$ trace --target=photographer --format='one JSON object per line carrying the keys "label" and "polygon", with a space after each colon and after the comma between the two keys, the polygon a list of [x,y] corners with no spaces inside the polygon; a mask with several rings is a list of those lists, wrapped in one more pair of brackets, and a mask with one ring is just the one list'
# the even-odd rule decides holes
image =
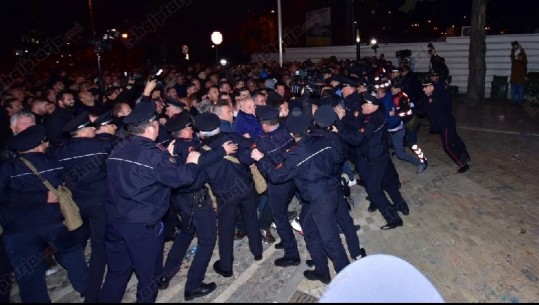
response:
{"label": "photographer", "polygon": [[451,82],[449,74],[449,70],[445,62],[445,58],[444,58],[440,56],[436,53],[436,50],[432,43],[428,43],[427,48],[428,46],[428,52],[431,57],[430,62],[429,72],[433,71],[437,71],[440,75],[440,79],[442,82],[446,82],[448,84]]}
{"label": "photographer", "polygon": [[[526,81],[527,67],[527,58],[526,54],[524,50],[518,41],[513,41],[511,44],[512,46],[510,58],[511,58],[511,75],[510,79],[511,89],[511,100],[512,104],[517,105],[524,105],[524,86]],[[516,50],[520,50],[519,54],[515,56]]]}

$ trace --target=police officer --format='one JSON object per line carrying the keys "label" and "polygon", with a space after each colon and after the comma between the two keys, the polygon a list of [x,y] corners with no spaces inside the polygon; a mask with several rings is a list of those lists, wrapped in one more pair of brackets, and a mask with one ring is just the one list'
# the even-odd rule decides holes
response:
{"label": "police officer", "polygon": [[428,99],[423,106],[425,111],[429,117],[431,125],[431,132],[440,132],[443,148],[446,153],[457,166],[459,167],[458,172],[463,173],[469,170],[470,157],[464,143],[457,133],[455,119],[452,114],[450,108],[451,102],[451,98],[449,94],[445,94],[436,89],[434,84],[429,78],[423,82],[423,90]]}
{"label": "police officer", "polygon": [[[352,145],[358,145],[366,147],[366,151],[368,170],[368,180],[367,187],[370,198],[374,205],[381,213],[388,223],[380,228],[383,230],[393,229],[404,224],[397,211],[401,211],[405,215],[409,215],[409,209],[399,190],[399,182],[398,175],[390,158],[388,150],[388,139],[386,118],[382,107],[379,107],[380,101],[374,92],[365,94],[365,102],[362,107],[362,111],[365,116],[361,130],[346,128],[339,129],[339,133],[344,141]],[[387,191],[392,199],[393,203],[392,205],[383,191]]]}
{"label": "police officer", "polygon": [[[279,258],[274,262],[276,266],[282,267],[286,267],[300,264],[300,257],[295,237],[288,219],[288,206],[296,191],[296,189],[293,179],[286,182],[277,184],[268,182],[268,202],[278,233],[281,238],[282,247],[285,253],[283,257]],[[280,124],[279,111],[277,108],[270,106],[258,106],[256,110],[256,114],[260,121],[264,134],[255,139],[257,149],[268,157],[272,159],[273,164],[280,164],[284,159],[286,154],[286,150],[290,149],[295,143],[293,138],[288,131],[285,126]]]}
{"label": "police officer", "polygon": [[340,175],[345,157],[343,147],[332,141],[320,135],[307,135],[313,116],[294,109],[292,113],[286,120],[286,126],[295,138],[296,144],[288,153],[284,161],[277,166],[267,157],[257,149],[253,150],[252,157],[258,161],[258,165],[261,170],[272,183],[282,183],[293,179],[304,203],[300,215],[301,223],[308,250],[315,266],[314,270],[304,270],[304,276],[309,280],[318,280],[327,284],[331,279],[328,263],[328,256],[330,257],[337,272],[341,271],[350,263],[339,235],[336,216],[340,194]]}
{"label": "police officer", "polygon": [[116,124],[115,119],[110,112],[106,112],[99,117],[92,123],[96,129],[96,138],[115,143],[119,141],[119,137],[116,137],[116,133],[118,129],[117,122]]}
{"label": "police officer", "polygon": [[[181,231],[172,245],[163,269],[163,274],[160,279],[160,289],[166,289],[171,279],[179,270],[188,248],[192,241],[196,231],[198,243],[196,252],[188,273],[184,293],[185,300],[189,300],[209,294],[216,289],[216,283],[202,283],[216,242],[216,216],[206,185],[209,176],[202,170],[195,182],[188,187],[175,190],[172,195],[172,202],[176,207],[181,217]],[[197,149],[199,145],[198,141],[193,140],[193,130],[190,113],[183,112],[168,121],[166,125],[167,130],[175,140],[173,154],[177,162],[185,163],[190,152]],[[223,149],[213,150],[202,155],[199,160],[199,165],[201,169],[207,166],[211,166],[216,160],[221,159],[226,155],[236,151],[237,145],[230,142],[225,142]]]}
{"label": "police officer", "polygon": [[220,149],[223,144],[229,141],[238,144],[238,151],[227,158],[222,158],[212,166],[204,169],[208,176],[209,183],[217,201],[219,248],[220,259],[214,263],[213,268],[219,274],[225,277],[231,277],[233,273],[233,251],[234,233],[238,220],[238,210],[245,227],[249,242],[249,248],[257,261],[262,259],[262,242],[256,209],[257,201],[257,195],[254,187],[254,183],[249,166],[255,162],[250,156],[252,141],[234,133],[221,133],[219,127],[221,122],[218,116],[212,113],[203,113],[196,116],[195,125],[199,131],[199,135],[202,141],[202,150],[211,150]]}
{"label": "police officer", "polygon": [[134,269],[138,278],[137,295],[137,302],[154,302],[157,295],[159,277],[161,273],[164,242],[162,218],[170,206],[170,189],[189,185],[194,182],[199,172],[197,164],[200,153],[193,152],[189,155],[185,165],[177,162],[170,153],[160,148],[154,143],[159,133],[159,124],[156,120],[156,106],[145,93],[155,86],[155,80],[148,83],[141,101],[124,121],[128,127],[130,135],[122,144],[115,147],[107,162],[107,183],[108,199],[106,204],[107,220],[106,241],[105,241],[108,269],[100,297],[100,302],[114,302],[119,303],[122,299],[127,284]]}
{"label": "police officer", "polygon": [[64,179],[66,184],[72,192],[73,198],[79,207],[83,222],[83,226],[74,232],[78,242],[84,250],[90,236],[91,242],[91,255],[89,263],[89,273],[88,288],[85,294],[85,302],[93,303],[97,302],[106,267],[105,242],[104,244],[106,220],[105,204],[107,187],[106,181],[107,177],[106,161],[113,147],[113,142],[95,138],[95,127],[90,121],[88,112],[84,111],[79,114],[61,130],[72,137],[66,143],[51,149],[50,155],[59,161],[66,173]]}
{"label": "police officer", "polygon": [[[22,302],[44,303],[51,302],[48,294],[45,273],[48,267],[43,260],[44,250],[50,245],[56,258],[67,270],[70,281],[76,291],[83,294],[87,285],[88,269],[85,261],[83,249],[64,225],[57,197],[47,189],[42,182],[22,160],[18,158],[7,161],[0,167],[0,214],[1,224],[4,230],[3,239],[9,261],[13,267],[19,288]],[[34,166],[43,178],[50,182],[53,187],[58,187],[62,182],[64,170],[61,164],[53,160],[49,160],[45,154],[48,144],[45,139],[45,128],[39,124],[28,128],[10,139],[8,145]]]}
{"label": "police officer", "polygon": [[10,303],[10,299],[12,282],[12,273],[13,271],[9,262],[8,256],[5,249],[2,235],[0,235],[0,280],[1,278],[0,285],[0,302],[3,304]]}

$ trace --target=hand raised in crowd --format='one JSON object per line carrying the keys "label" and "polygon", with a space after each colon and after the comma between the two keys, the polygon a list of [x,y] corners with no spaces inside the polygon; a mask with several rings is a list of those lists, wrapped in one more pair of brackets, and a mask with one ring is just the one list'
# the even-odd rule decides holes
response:
{"label": "hand raised in crowd", "polygon": [[201,154],[199,152],[193,151],[191,152],[190,152],[187,158],[186,163],[191,163],[198,164],[199,158]]}
{"label": "hand raised in crowd", "polygon": [[264,158],[264,154],[257,149],[255,147],[251,153],[251,158],[252,158],[257,161],[258,161],[263,158]]}
{"label": "hand raised in crowd", "polygon": [[174,141],[171,141],[167,147],[167,149],[171,156],[174,156],[174,151],[176,140],[172,140]]}
{"label": "hand raised in crowd", "polygon": [[58,202],[58,198],[53,192],[49,191],[48,190],[48,194],[47,203],[56,203]]}
{"label": "hand raised in crowd", "polygon": [[153,89],[155,89],[157,85],[157,80],[153,79],[155,80],[149,80],[146,85],[143,92],[143,96],[150,96]]}
{"label": "hand raised in crowd", "polygon": [[225,150],[228,156],[229,155],[234,153],[237,152],[238,146],[237,144],[232,142],[233,141],[227,141],[222,145]]}
{"label": "hand raised in crowd", "polygon": [[345,116],[346,112],[344,108],[340,106],[338,106],[334,108],[336,113],[339,118],[340,119],[341,119]]}
{"label": "hand raised in crowd", "polygon": [[244,136],[242,137],[247,138],[251,138],[250,134],[248,133],[246,133],[242,135]]}

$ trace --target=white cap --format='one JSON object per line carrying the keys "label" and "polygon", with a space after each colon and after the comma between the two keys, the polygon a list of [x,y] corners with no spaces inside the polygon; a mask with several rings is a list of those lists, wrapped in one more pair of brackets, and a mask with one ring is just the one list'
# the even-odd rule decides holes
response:
{"label": "white cap", "polygon": [[397,257],[389,255],[379,254],[377,255],[371,255],[356,261],[349,265],[340,272],[336,276],[327,287],[320,299],[320,303],[354,302],[355,303],[442,303],[445,302],[437,290],[427,278],[417,269],[409,263]]}

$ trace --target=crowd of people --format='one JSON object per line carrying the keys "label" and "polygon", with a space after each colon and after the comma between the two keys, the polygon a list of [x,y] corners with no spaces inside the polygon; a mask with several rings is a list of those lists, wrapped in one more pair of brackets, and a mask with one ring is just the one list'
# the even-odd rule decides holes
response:
{"label": "crowd of people", "polygon": [[[262,260],[264,243],[275,243],[272,225],[281,239],[274,247],[283,250],[283,255],[273,263],[280,268],[299,265],[301,261],[294,230],[301,231],[311,259],[306,263],[313,268],[303,272],[306,279],[327,283],[331,282],[330,259],[336,272],[368,254],[361,246],[345,194],[346,188],[358,184],[364,187],[370,199],[369,213],[379,211],[387,223],[381,226],[382,231],[403,226],[401,215],[410,215],[409,206],[400,193],[400,180],[391,157],[392,146],[396,157],[412,164],[418,175],[428,169],[428,161],[418,143],[418,116],[429,116],[431,131],[440,133],[445,151],[463,173],[469,169],[470,156],[457,133],[452,113],[451,97],[438,71],[431,71],[428,79],[420,81],[406,63],[396,66],[381,60],[361,62],[332,58],[317,62],[290,62],[281,67],[276,63],[242,65],[231,67],[192,65],[182,67],[166,66],[158,79],[143,70],[105,73],[100,87],[100,77],[77,72],[45,73],[19,79],[1,93],[0,146],[0,224],[3,230],[0,241],[2,301],[8,303],[13,272],[23,302],[50,302],[45,281],[48,257],[53,257],[65,267],[73,287],[88,302],[121,302],[132,273],[137,273],[137,302],[155,302],[159,289],[167,289],[170,281],[178,272],[191,243],[197,236],[197,250],[187,275],[184,296],[187,301],[209,294],[216,289],[216,284],[203,282],[216,245],[219,257],[212,269],[223,277],[233,277],[233,240],[246,237],[254,260]],[[83,226],[72,233],[65,228],[57,197],[42,184],[45,179],[54,187],[64,184],[71,190],[83,220]],[[295,196],[301,204],[299,218],[288,207]],[[173,242],[165,261],[163,255],[165,241]],[[91,257],[86,262],[84,253],[90,240]],[[23,162],[23,158],[37,168],[38,176]],[[344,234],[348,252],[341,241],[340,232]]]}

